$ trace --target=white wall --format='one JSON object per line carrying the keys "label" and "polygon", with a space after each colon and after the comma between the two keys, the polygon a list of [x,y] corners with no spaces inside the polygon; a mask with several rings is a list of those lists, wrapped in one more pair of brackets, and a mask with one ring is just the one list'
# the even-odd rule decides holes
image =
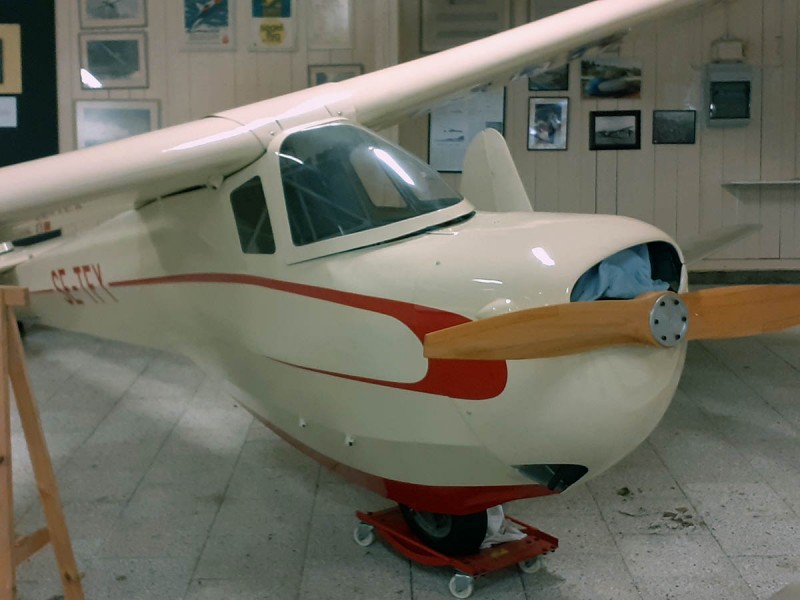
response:
{"label": "white wall", "polygon": [[[641,58],[644,74],[640,100],[584,100],[580,98],[579,60],[570,65],[570,92],[529,93],[525,81],[514,82],[507,88],[506,137],[525,185],[538,210],[623,214],[651,222],[681,240],[724,225],[739,223],[760,223],[764,228],[758,233],[694,267],[702,269],[747,269],[800,268],[800,187],[736,190],[722,187],[724,181],[791,179],[800,176],[798,74],[800,0],[736,0],[671,21],[650,25],[626,37],[619,55]],[[726,34],[746,41],[746,61],[755,67],[760,86],[754,95],[753,117],[748,128],[706,129],[699,111],[702,105],[702,66],[710,61],[711,42]],[[563,152],[527,151],[528,99],[535,95],[570,96],[569,148]],[[589,111],[632,109],[642,110],[642,149],[635,151],[588,151]],[[652,111],[656,109],[698,109],[698,132],[696,145],[652,145]],[[418,2],[401,4],[401,57],[408,59],[418,56]],[[427,124],[424,118],[401,128],[401,142],[424,157],[427,150]],[[529,16],[527,0],[513,0],[515,24],[522,24]],[[537,2],[548,9],[555,0],[533,0],[535,12]]]}
{"label": "white wall", "polygon": [[[641,58],[644,68],[642,98],[634,100],[581,100],[578,64],[571,66],[569,150],[562,152],[531,152],[527,150],[528,89],[524,80],[509,85],[505,133],[525,184],[538,210],[620,213],[652,222],[681,240],[722,225],[737,223],[762,223],[762,231],[699,265],[709,269],[743,269],[800,268],[800,196],[794,187],[734,191],[721,185],[723,181],[791,179],[800,176],[798,74],[800,0],[735,0],[674,22],[654,24],[625,39],[619,54]],[[57,3],[60,144],[63,151],[74,148],[74,101],[78,99],[149,98],[161,100],[162,124],[167,126],[306,86],[308,63],[361,63],[369,70],[419,55],[419,0],[355,0],[355,46],[353,50],[313,52],[307,50],[303,0],[296,0],[300,27],[296,52],[248,52],[244,38],[246,9],[240,1],[238,49],[234,52],[187,52],[180,48],[181,2],[148,1],[149,88],[145,90],[81,91],[79,79],[77,0]],[[747,63],[756,66],[761,85],[754,97],[752,125],[742,129],[708,129],[700,123],[696,145],[652,146],[652,109],[701,108],[701,66],[710,61],[711,42],[725,34],[746,40]],[[637,109],[642,110],[642,150],[592,152],[587,149],[590,110]],[[401,128],[401,143],[424,158],[427,151],[427,120],[419,119]],[[529,14],[527,0],[513,0],[513,23],[525,23]]]}

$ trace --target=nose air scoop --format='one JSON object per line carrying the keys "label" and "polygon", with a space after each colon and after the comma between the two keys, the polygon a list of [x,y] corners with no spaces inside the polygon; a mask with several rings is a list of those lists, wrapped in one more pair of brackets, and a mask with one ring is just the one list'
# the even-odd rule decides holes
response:
{"label": "nose air scoop", "polygon": [[663,347],[674,347],[685,339],[688,328],[688,308],[678,295],[673,293],[666,293],[657,297],[650,311],[650,331],[655,341]]}

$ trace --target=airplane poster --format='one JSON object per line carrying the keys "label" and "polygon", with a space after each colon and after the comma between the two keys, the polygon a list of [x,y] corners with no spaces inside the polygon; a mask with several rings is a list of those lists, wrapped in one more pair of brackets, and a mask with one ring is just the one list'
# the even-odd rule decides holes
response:
{"label": "airplane poster", "polygon": [[467,148],[474,137],[486,128],[496,129],[502,134],[504,130],[504,89],[500,89],[473,93],[468,96],[452,100],[431,111],[429,137],[429,164],[440,172],[461,172]]}
{"label": "airplane poster", "polygon": [[296,17],[292,0],[251,0],[250,41],[250,47],[254,50],[291,50],[295,47],[297,31]]}
{"label": "airplane poster", "polygon": [[198,46],[204,49],[216,48],[223,49],[234,49],[233,33],[230,21],[229,0],[212,0],[206,1],[184,0],[183,14],[185,43],[189,46]]}

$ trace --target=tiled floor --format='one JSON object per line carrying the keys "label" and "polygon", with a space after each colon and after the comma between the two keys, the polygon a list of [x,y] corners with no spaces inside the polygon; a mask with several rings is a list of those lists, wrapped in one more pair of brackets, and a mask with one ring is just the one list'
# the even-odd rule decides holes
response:
{"label": "tiled floor", "polygon": [[[353,543],[354,509],[384,508],[386,501],[341,481],[269,433],[186,360],[158,352],[41,328],[30,331],[26,341],[29,367],[37,395],[88,600],[103,599],[416,599],[448,598],[449,571],[411,565],[379,542],[366,550]],[[560,497],[514,503],[508,511],[559,537],[561,545],[538,574],[524,575],[512,569],[478,580],[474,598],[547,600],[766,599],[800,574],[800,329],[788,333],[744,340],[693,344],[679,393],[659,428],[635,453],[601,477]],[[15,421],[15,476],[18,531],[26,534],[42,522],[21,433]],[[18,570],[21,600],[49,600],[60,593],[54,560],[49,547]]]}

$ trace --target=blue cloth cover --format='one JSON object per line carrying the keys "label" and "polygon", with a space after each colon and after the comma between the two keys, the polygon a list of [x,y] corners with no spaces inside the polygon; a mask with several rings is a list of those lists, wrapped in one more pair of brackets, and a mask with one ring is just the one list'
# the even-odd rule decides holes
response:
{"label": "blue cloth cover", "polygon": [[651,274],[651,266],[648,249],[644,243],[621,251],[603,260],[581,276],[575,285],[571,295],[571,301],[576,302],[603,299],[629,299],[634,298],[646,292],[665,290],[669,288],[668,284],[660,280],[653,280]]}

